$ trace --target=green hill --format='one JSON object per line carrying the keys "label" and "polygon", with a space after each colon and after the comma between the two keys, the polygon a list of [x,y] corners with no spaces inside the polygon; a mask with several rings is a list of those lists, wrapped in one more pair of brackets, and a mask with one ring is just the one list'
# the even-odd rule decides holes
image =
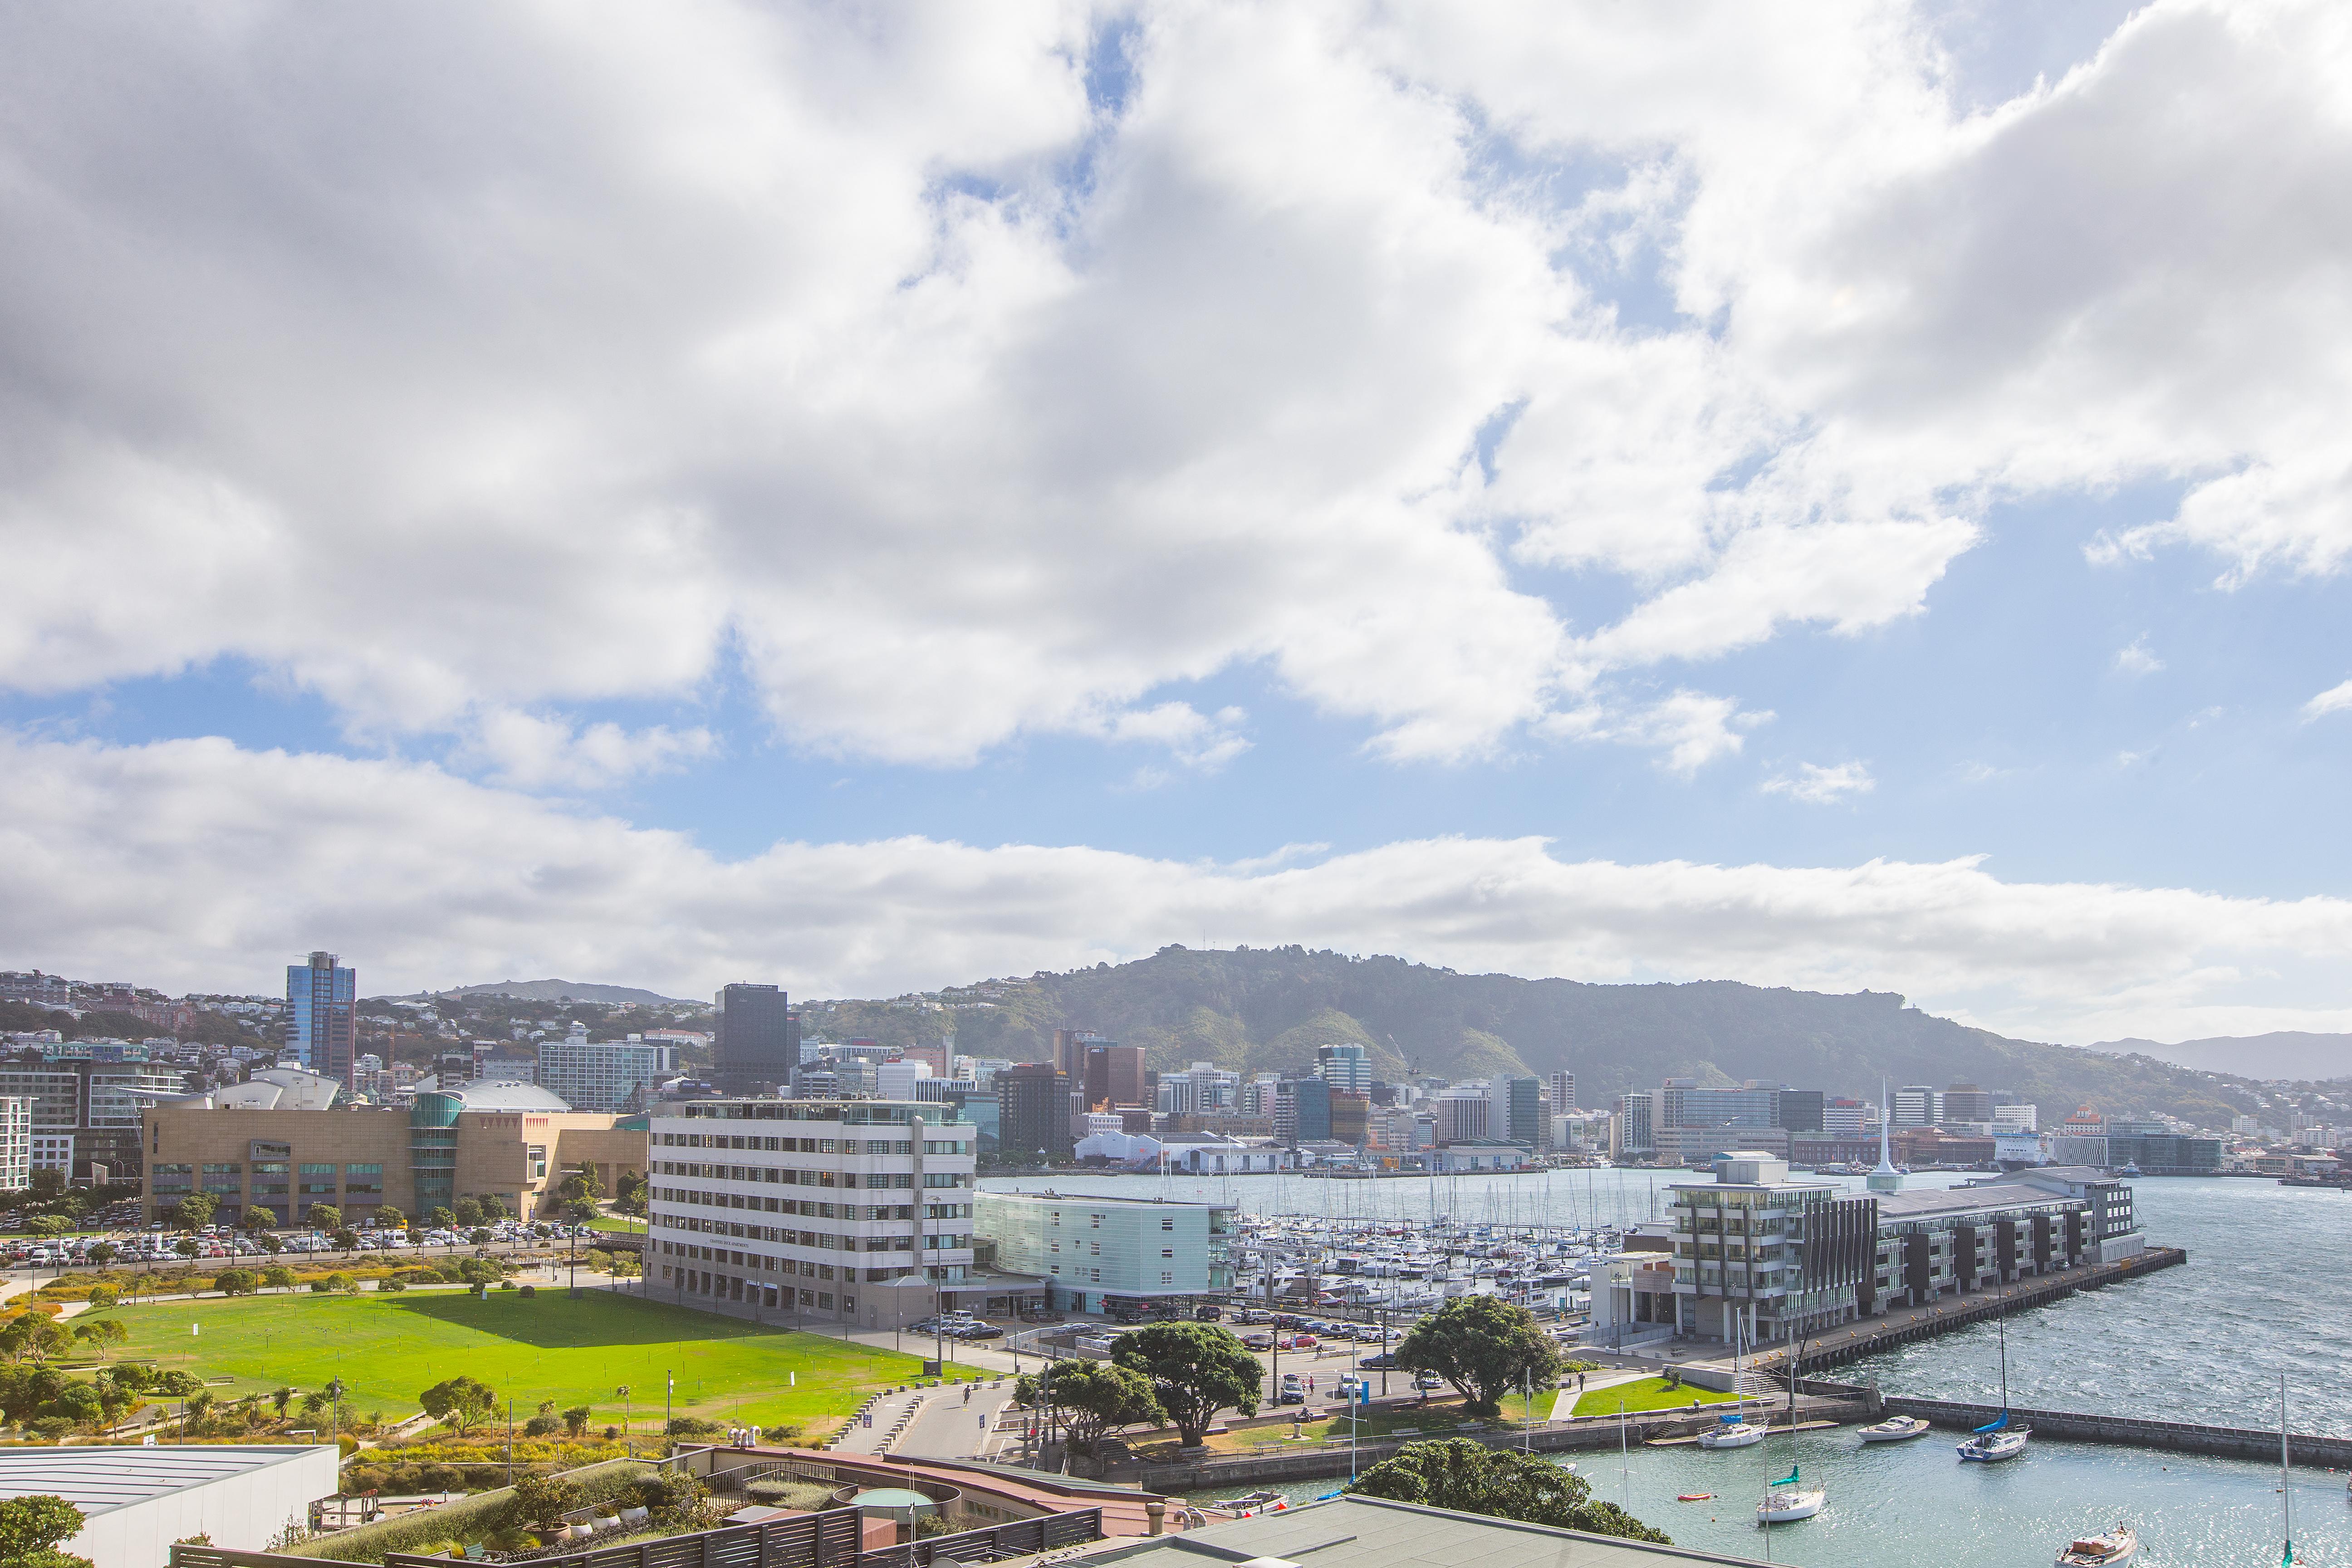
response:
{"label": "green hill", "polygon": [[1368,1046],[1383,1078],[1417,1072],[1454,1078],[1568,1069],[1577,1074],[1580,1101],[1588,1106],[1675,1075],[1722,1084],[1754,1078],[1862,1097],[1875,1096],[1882,1075],[1893,1083],[1972,1083],[2038,1103],[2049,1121],[2086,1102],[2114,1116],[2168,1112],[2210,1127],[2255,1104],[2247,1081],[2155,1060],[2008,1038],[1922,1013],[1894,994],[1830,994],[1722,982],[1636,985],[1461,973],[1385,956],[1361,958],[1295,947],[1202,952],[1171,945],[1139,962],[1036,976],[992,1006],[943,1013],[887,1003],[817,1004],[810,1020],[824,1032],[902,1041],[936,1037],[951,1016],[961,1052],[1034,1060],[1048,1052],[1055,1027],[1085,1027],[1145,1048],[1151,1068],[1181,1068],[1197,1059],[1240,1070],[1297,1070],[1312,1064],[1316,1045],[1349,1040]]}

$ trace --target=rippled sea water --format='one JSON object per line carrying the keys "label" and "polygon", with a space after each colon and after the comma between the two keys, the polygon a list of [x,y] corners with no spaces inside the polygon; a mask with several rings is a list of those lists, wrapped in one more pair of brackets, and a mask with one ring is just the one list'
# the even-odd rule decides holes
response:
{"label": "rippled sea water", "polygon": [[[2013,1405],[2274,1428],[2284,1373],[2295,1431],[2352,1435],[2352,1195],[2247,1180],[2152,1178],[2134,1183],[2137,1206],[2150,1243],[2185,1247],[2187,1266],[2016,1313],[2007,1324],[2011,1395]],[[1960,1464],[1951,1450],[1958,1435],[1937,1433],[1910,1444],[1863,1449],[1849,1430],[1805,1440],[1797,1458],[1832,1489],[1823,1516],[1771,1531],[1770,1559],[1820,1568],[1929,1563],[1968,1568],[2049,1563],[2065,1538],[2126,1518],[2141,1531],[2145,1564],[2278,1563],[2282,1502],[2274,1466],[2037,1439],[2023,1459],[1994,1468]],[[1267,1177],[1198,1180],[1112,1177],[985,1183],[985,1186],[1234,1201],[1250,1210],[1417,1226],[1446,1214],[1474,1222],[1575,1225],[1664,1217],[1665,1176],[1613,1171],[1348,1183]],[[1622,1478],[1615,1455],[1577,1458],[1578,1468],[1605,1499],[1629,1495],[1634,1512],[1686,1544],[1752,1558],[1767,1554],[1751,1510],[1763,1481],[1786,1472],[1786,1445],[1727,1453],[1634,1448]],[[1995,1331],[1986,1324],[1850,1364],[1833,1375],[1874,1379],[1887,1392],[1986,1399],[1998,1394]],[[2352,1568],[2352,1497],[2341,1474],[2296,1469],[2297,1561]],[[1301,1501],[1341,1483],[1318,1482],[1285,1489]],[[1713,1506],[1675,1502],[1688,1489],[1718,1493]]]}

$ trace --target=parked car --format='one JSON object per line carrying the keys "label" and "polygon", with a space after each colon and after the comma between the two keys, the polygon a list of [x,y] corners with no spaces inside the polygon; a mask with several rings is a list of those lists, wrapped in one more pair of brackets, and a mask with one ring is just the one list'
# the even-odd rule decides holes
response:
{"label": "parked car", "polygon": [[1415,1380],[1416,1388],[1425,1394],[1440,1390],[1445,1387],[1444,1378],[1433,1372],[1424,1371],[1418,1374]]}
{"label": "parked car", "polygon": [[1276,1348],[1276,1337],[1269,1332],[1253,1332],[1243,1336],[1243,1343],[1250,1350],[1263,1352]]}
{"label": "parked car", "polygon": [[1302,1378],[1297,1373],[1286,1373],[1281,1375],[1274,1402],[1278,1405],[1293,1404],[1305,1404],[1307,1400],[1307,1391]]}
{"label": "parked car", "polygon": [[1220,1321],[1223,1316],[1223,1309],[1213,1304],[1198,1306],[1193,1314],[1196,1321]]}
{"label": "parked car", "polygon": [[983,1322],[971,1325],[961,1331],[959,1337],[970,1341],[983,1341],[1003,1338],[1005,1333],[1003,1329]]}
{"label": "parked car", "polygon": [[1393,1352],[1383,1352],[1363,1357],[1358,1363],[1360,1367],[1374,1370],[1394,1370],[1399,1364]]}

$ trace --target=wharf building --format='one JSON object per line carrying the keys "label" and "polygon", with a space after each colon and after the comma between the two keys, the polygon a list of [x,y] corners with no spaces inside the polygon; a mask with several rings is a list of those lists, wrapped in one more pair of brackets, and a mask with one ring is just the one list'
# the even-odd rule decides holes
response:
{"label": "wharf building", "polygon": [[[1859,1194],[1832,1184],[1790,1179],[1784,1161],[1749,1152],[1718,1159],[1714,1182],[1677,1184],[1673,1191],[1674,1324],[1682,1336],[1735,1342],[1743,1331],[1758,1342],[1781,1340],[2026,1278],[2128,1258],[2143,1247],[2128,1186],[2093,1169],[2052,1167],[1943,1191],[1879,1190]],[[1596,1322],[1612,1309],[1596,1300]]]}
{"label": "wharf building", "polygon": [[1006,1293],[1008,1284],[971,1275],[976,1131],[949,1104],[911,1100],[728,1099],[690,1102],[651,1119],[648,1289],[693,1305],[708,1301],[820,1318],[864,1329],[900,1327],[947,1306]]}
{"label": "wharf building", "polygon": [[152,1102],[143,1110],[146,1206],[150,1219],[163,1220],[193,1192],[213,1198],[225,1223],[238,1223],[254,1208],[266,1211],[273,1226],[291,1226],[320,1204],[338,1207],[353,1226],[368,1221],[384,1205],[414,1219],[467,1197],[498,1199],[509,1213],[524,1217],[552,1215],[562,1207],[558,1190],[568,1173],[589,1164],[609,1194],[621,1172],[646,1170],[645,1120],[572,1111],[562,1100],[535,1086],[489,1082],[418,1094],[407,1108],[352,1105],[337,1098],[332,1081],[297,1072],[274,1072],[249,1084]]}
{"label": "wharf building", "polygon": [[1093,1313],[1113,1313],[1223,1297],[1233,1285],[1229,1241],[1234,1230],[1235,1205],[987,1192],[976,1195],[976,1230],[995,1247],[998,1262],[1008,1270],[1045,1279],[1056,1310]]}

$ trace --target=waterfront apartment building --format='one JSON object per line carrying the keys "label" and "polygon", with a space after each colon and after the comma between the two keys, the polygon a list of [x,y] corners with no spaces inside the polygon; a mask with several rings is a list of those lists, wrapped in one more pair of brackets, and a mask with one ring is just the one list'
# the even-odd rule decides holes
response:
{"label": "waterfront apartment building", "polygon": [[1490,1121],[1491,1131],[1499,1139],[1523,1145],[1532,1152],[1549,1141],[1543,1102],[1543,1083],[1538,1078],[1528,1077],[1498,1078],[1493,1081],[1491,1096],[1495,1110]]}
{"label": "waterfront apartment building", "polygon": [[1831,1184],[1790,1179],[1785,1163],[1766,1155],[1733,1155],[1718,1162],[1715,1182],[1679,1184],[1673,1190],[1677,1327],[1683,1334],[1734,1342],[1744,1329],[1761,1343],[2030,1277],[2131,1256],[2143,1246],[2127,1185],[2091,1170],[2044,1170],[1992,1179],[1984,1185],[1937,1191],[1849,1193]]}
{"label": "waterfront apartment building", "polygon": [[1653,1096],[1648,1091],[1632,1091],[1619,1098],[1611,1123],[1609,1153],[1612,1162],[1648,1159],[1656,1152]]}
{"label": "waterfront apartment building", "polygon": [[356,1058],[356,969],[341,966],[336,953],[310,952],[305,963],[287,967],[287,984],[289,1020],[287,1043],[306,1070],[349,1083]]}
{"label": "waterfront apartment building", "polygon": [[1234,1231],[1234,1205],[988,1192],[977,1194],[975,1233],[994,1242],[1001,1268],[1048,1279],[1054,1308],[1095,1313],[1143,1309],[1181,1299],[1223,1296],[1233,1284],[1228,1239]]}
{"label": "waterfront apartment building", "polygon": [[266,1210],[277,1226],[298,1223],[314,1205],[332,1205],[355,1225],[387,1205],[415,1219],[466,1197],[495,1197],[510,1215],[553,1217],[562,1207],[558,1190],[566,1174],[584,1163],[594,1167],[604,1192],[612,1193],[621,1172],[646,1170],[646,1139],[643,1121],[572,1111],[545,1091],[530,1085],[480,1084],[421,1094],[405,1109],[347,1104],[320,1109],[216,1105],[210,1094],[152,1103],[143,1111],[148,1217],[162,1221],[193,1191],[214,1198],[225,1221],[236,1224],[249,1207]]}
{"label": "waterfront apartment building", "polygon": [[793,1070],[800,1066],[800,1025],[790,1010],[787,994],[774,984],[734,983],[721,988],[716,997],[718,1011],[714,1040],[713,1084],[724,1094],[768,1093],[790,1082]]}
{"label": "waterfront apartment building", "polygon": [[1576,1095],[1576,1078],[1574,1072],[1559,1070],[1549,1075],[1549,1086],[1550,1113],[1556,1117],[1578,1109]]}
{"label": "waterfront apartment building", "polygon": [[1279,1079],[1273,1100],[1272,1115],[1276,1137],[1294,1148],[1302,1142],[1328,1141],[1331,1136],[1333,1083],[1320,1078]]}
{"label": "waterfront apartment building", "polygon": [[651,1120],[648,1288],[680,1302],[725,1301],[870,1329],[900,1327],[955,1300],[971,1266],[976,1131],[948,1105],[914,1101],[737,1099],[690,1102]]}
{"label": "waterfront apartment building", "polygon": [[536,1082],[576,1110],[615,1113],[643,1109],[655,1085],[676,1071],[676,1052],[673,1047],[648,1043],[635,1034],[622,1041],[591,1042],[583,1027],[576,1025],[564,1038],[541,1040],[537,1048]]}

